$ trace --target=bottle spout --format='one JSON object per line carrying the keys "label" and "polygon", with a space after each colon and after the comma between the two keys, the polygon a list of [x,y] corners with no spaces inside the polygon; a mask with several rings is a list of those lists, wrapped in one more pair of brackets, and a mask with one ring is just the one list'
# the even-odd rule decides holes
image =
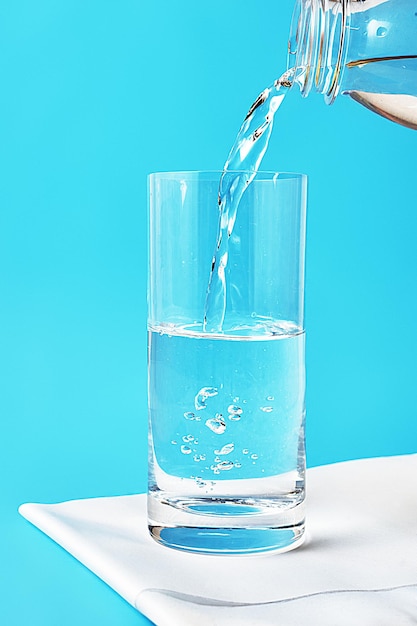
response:
{"label": "bottle spout", "polygon": [[288,44],[287,67],[295,69],[294,80],[299,86],[302,94],[305,98],[312,89],[324,95],[327,103],[333,102],[339,91],[340,80],[343,70],[347,45],[349,20],[349,0],[297,0],[293,13]]}

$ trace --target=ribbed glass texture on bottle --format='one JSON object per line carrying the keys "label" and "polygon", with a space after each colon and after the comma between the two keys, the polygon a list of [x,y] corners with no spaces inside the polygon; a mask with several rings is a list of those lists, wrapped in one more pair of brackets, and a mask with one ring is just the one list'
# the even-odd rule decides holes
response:
{"label": "ribbed glass texture on bottle", "polygon": [[417,4],[414,0],[328,0],[298,0],[294,12],[288,48],[288,67],[296,69],[295,80],[305,98],[312,90],[323,94],[327,103],[331,104],[339,94],[346,95],[375,112],[397,123],[417,130]]}

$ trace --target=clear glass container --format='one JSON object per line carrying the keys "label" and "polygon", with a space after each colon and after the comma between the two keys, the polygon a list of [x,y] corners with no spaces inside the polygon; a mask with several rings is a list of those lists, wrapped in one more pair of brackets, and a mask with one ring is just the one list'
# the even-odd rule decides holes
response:
{"label": "clear glass container", "polygon": [[168,172],[149,175],[149,263],[148,304],[149,355],[148,363],[149,457],[148,523],[151,536],[162,545],[193,552],[228,555],[287,551],[300,545],[304,539],[305,405],[304,260],[305,256],[306,176],[260,171],[242,196],[227,251],[226,311],[221,328],[206,327],[207,297],[216,297],[216,307],[223,306],[215,290],[207,293],[219,225],[218,192],[221,172]]}
{"label": "clear glass container", "polygon": [[330,105],[339,94],[345,95],[386,118],[413,129],[417,129],[417,0],[297,0],[294,12],[288,47],[288,69],[294,70],[294,80],[305,98],[312,90],[324,95],[325,101]]}

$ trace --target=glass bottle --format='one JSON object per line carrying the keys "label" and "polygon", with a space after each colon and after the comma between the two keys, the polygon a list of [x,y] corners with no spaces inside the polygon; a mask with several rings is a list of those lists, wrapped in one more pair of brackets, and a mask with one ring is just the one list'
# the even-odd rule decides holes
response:
{"label": "glass bottle", "polygon": [[395,122],[417,130],[417,0],[297,0],[294,12],[288,47],[288,69],[294,70],[294,80],[305,98],[312,90],[323,94],[326,102],[330,105],[340,93],[349,97],[375,112]]}

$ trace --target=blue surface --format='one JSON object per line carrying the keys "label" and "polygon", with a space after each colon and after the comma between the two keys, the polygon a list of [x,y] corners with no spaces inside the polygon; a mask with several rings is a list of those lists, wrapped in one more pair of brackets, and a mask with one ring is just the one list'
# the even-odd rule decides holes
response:
{"label": "blue surface", "polygon": [[[22,0],[16,4],[0,0],[0,401],[1,525],[0,622],[9,626],[96,625],[105,626],[149,623],[94,576],[16,514],[17,505],[26,501],[52,502],[74,498],[145,491],[146,482],[146,174],[159,169],[220,169],[241,121],[254,97],[284,69],[292,0],[265,0],[258,15],[251,1],[171,2]],[[341,97],[329,108],[318,95],[303,99],[293,90],[280,110],[264,169],[303,171],[310,177],[306,305],[308,388],[308,459],[310,465],[361,457],[417,451],[417,423],[414,397],[417,301],[415,286],[417,253],[416,170],[417,133],[391,124]]]}

